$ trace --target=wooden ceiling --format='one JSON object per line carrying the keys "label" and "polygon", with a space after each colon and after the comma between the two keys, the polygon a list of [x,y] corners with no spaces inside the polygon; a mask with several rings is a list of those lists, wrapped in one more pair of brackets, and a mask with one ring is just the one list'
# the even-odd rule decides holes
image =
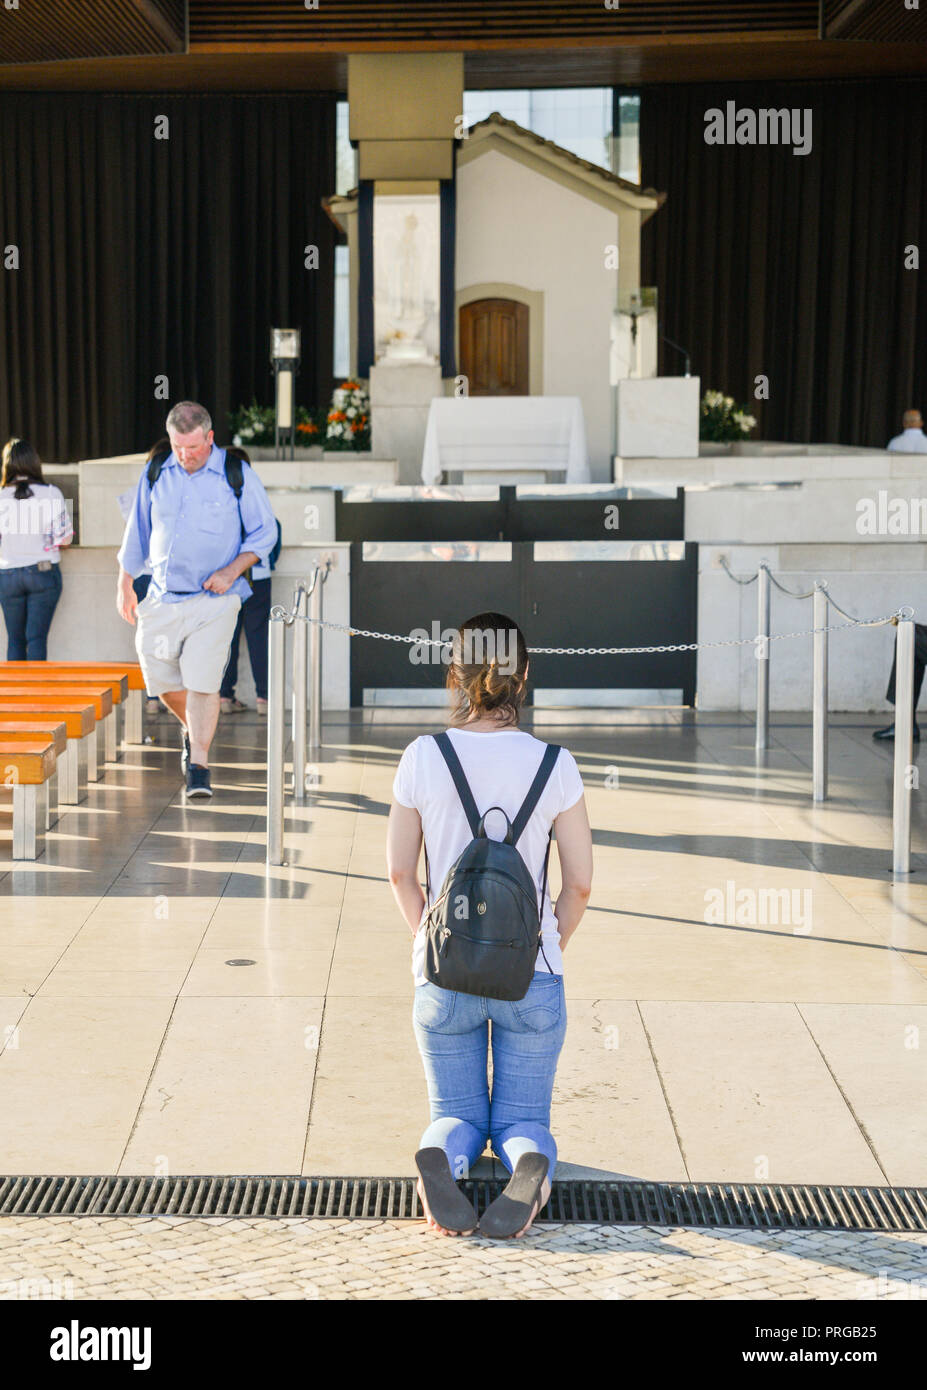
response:
{"label": "wooden ceiling", "polygon": [[847,40],[867,40],[927,43],[927,5],[922,9],[905,8],[904,0],[824,0],[824,33],[826,37]]}
{"label": "wooden ceiling", "polygon": [[319,0],[318,9],[310,10],[292,0],[189,0],[190,47],[202,51],[224,51],[227,47],[329,43],[361,50],[368,45],[399,47],[407,44],[449,47],[483,47],[492,43],[512,44],[534,40],[555,44],[596,40],[613,43],[637,35],[745,33],[818,34],[818,0],[620,0],[619,8],[609,8],[600,0],[413,0],[405,5],[392,0]]}
{"label": "wooden ceiling", "polygon": [[96,57],[183,52],[185,45],[185,0],[91,0],[76,4],[74,0],[41,0],[40,4],[24,0],[16,10],[0,9],[0,63],[5,65]]}
{"label": "wooden ceiling", "polygon": [[300,0],[32,0],[13,12],[0,8],[0,88],[24,90],[123,91],[210,90],[346,90],[348,52],[463,50],[469,89],[638,85],[667,82],[843,78],[927,73],[927,0],[922,11],[906,9],[902,0],[761,0],[621,0],[618,10],[606,9],[604,0],[369,0],[319,0],[318,10],[308,10]]}

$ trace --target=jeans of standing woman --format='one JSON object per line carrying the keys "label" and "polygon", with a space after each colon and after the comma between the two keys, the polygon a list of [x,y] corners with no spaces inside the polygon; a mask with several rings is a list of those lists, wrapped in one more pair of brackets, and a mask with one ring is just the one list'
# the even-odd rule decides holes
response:
{"label": "jeans of standing woman", "polygon": [[62,589],[62,579],[58,563],[52,563],[50,569],[40,570],[37,564],[0,569],[0,602],[7,631],[7,660],[47,660],[47,636]]}
{"label": "jeans of standing woman", "polygon": [[253,592],[241,605],[235,630],[232,638],[228,662],[224,673],[220,690],[220,697],[230,699],[234,697],[238,673],[238,655],[241,631],[244,627],[257,698],[267,700],[268,662],[268,625],[270,617],[272,579],[268,577],[253,580]]}
{"label": "jeans of standing woman", "polygon": [[[538,971],[522,1001],[503,1001],[446,990],[429,982],[415,987],[413,1027],[425,1069],[432,1119],[422,1138],[421,1146],[443,1148],[455,1179],[465,1178],[490,1138],[493,1151],[510,1172],[524,1152],[540,1152],[548,1158],[548,1179],[553,1179],[557,1148],[549,1127],[552,1087],[566,1029],[566,1011],[562,976]],[[487,1054],[491,1044],[493,1071],[491,1094],[487,1076]]]}

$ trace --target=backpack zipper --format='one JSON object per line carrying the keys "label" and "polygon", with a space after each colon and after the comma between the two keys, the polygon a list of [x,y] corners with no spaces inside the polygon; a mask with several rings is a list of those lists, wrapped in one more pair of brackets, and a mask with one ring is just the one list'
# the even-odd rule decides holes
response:
{"label": "backpack zipper", "polygon": [[452,932],[450,928],[445,927],[442,932],[442,939],[438,949],[438,955],[446,955],[451,936],[479,945],[506,948],[517,948],[526,944],[517,938],[511,940],[499,941],[485,940],[481,938],[475,938],[459,932]]}

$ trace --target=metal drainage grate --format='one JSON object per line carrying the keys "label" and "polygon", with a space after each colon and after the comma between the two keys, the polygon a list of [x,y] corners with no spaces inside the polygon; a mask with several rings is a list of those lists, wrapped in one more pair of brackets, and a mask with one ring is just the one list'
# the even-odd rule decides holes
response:
{"label": "metal drainage grate", "polygon": [[[140,1177],[136,1176],[13,1176],[0,1179],[0,1216],[149,1216],[268,1218],[423,1219],[414,1178],[219,1176]],[[927,1188],[667,1183],[616,1181],[556,1181],[540,1222],[777,1229],[927,1231]],[[475,1179],[460,1184],[480,1214],[504,1188],[503,1179]]]}

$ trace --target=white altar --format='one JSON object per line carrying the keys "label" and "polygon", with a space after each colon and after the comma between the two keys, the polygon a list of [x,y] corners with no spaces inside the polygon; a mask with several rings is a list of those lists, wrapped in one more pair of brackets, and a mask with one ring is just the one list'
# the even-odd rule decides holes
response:
{"label": "white altar", "polygon": [[442,474],[461,471],[463,483],[496,483],[559,482],[582,483],[590,481],[590,475],[583,410],[580,397],[525,396],[482,396],[432,399],[424,443],[421,474],[424,484],[440,483]]}

